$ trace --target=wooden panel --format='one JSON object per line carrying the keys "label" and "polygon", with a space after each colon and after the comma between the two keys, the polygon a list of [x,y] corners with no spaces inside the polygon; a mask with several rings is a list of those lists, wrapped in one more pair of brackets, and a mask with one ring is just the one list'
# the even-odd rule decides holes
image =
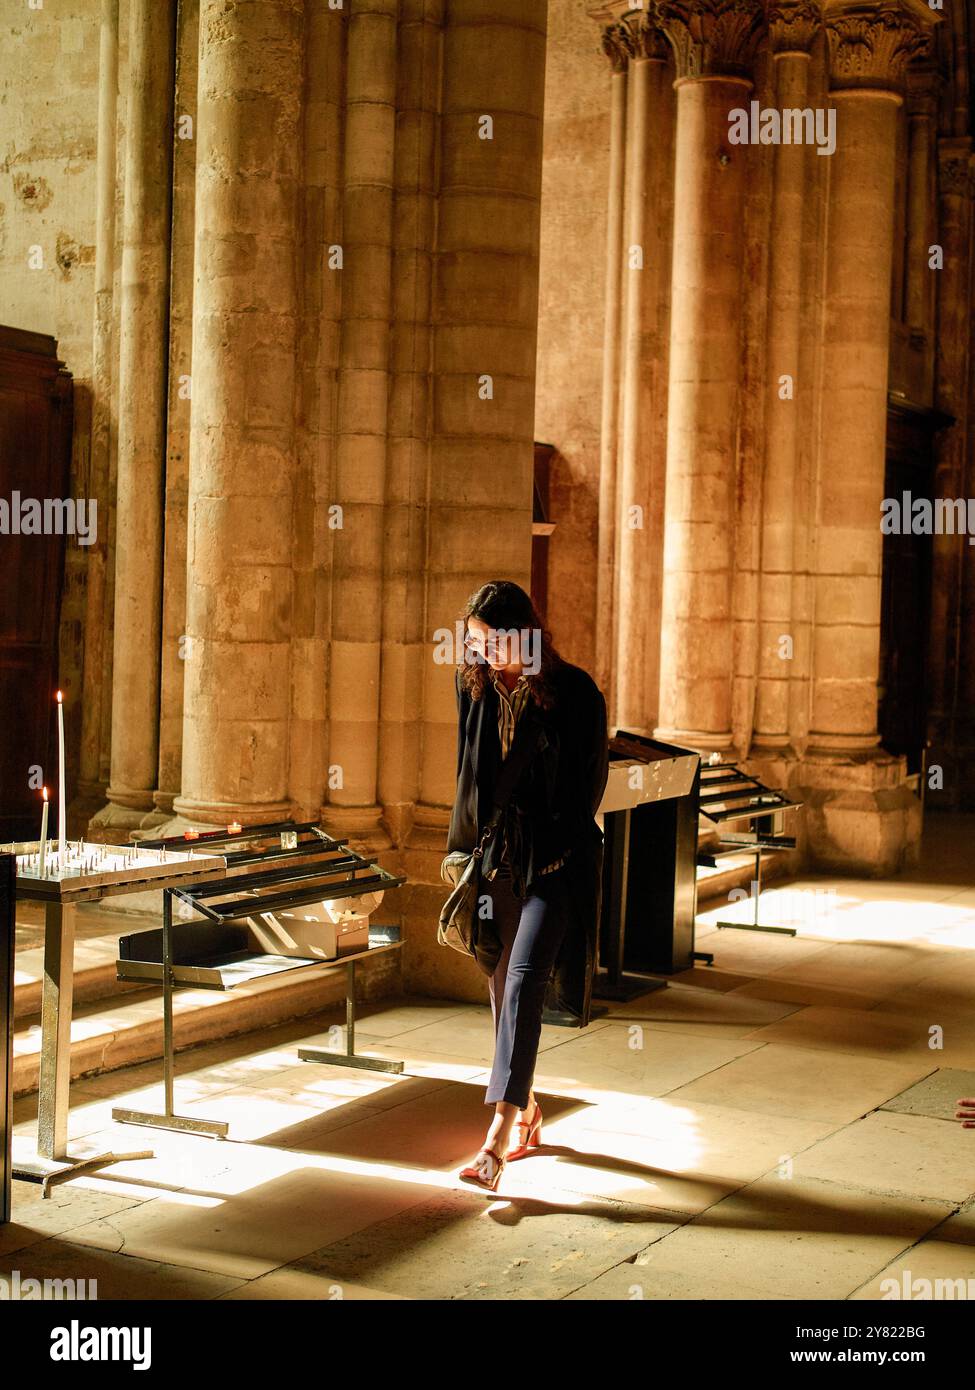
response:
{"label": "wooden panel", "polygon": [[[40,793],[28,786],[28,767],[39,763],[52,793],[52,825],[57,825],[54,691],[57,687],[57,642],[65,537],[57,535],[0,533],[0,839],[35,838],[39,830]],[[13,511],[19,498],[44,500],[69,496],[71,432],[71,381],[57,357],[53,339],[0,326],[0,495]]]}
{"label": "wooden panel", "polygon": [[0,855],[0,1226],[11,1218],[11,1172],[13,1069],[12,1050],[13,1034],[15,900],[15,858],[11,855]]}

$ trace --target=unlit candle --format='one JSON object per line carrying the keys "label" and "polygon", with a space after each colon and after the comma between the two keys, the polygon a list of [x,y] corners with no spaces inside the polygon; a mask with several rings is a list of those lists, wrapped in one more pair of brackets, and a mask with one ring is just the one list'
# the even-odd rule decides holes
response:
{"label": "unlit candle", "polygon": [[39,852],[38,873],[40,877],[44,877],[47,844],[48,828],[49,802],[47,788],[43,787],[43,805]]}
{"label": "unlit candle", "polygon": [[59,689],[57,693],[58,715],[59,793],[58,828],[58,842],[59,864],[63,865],[66,857],[66,805],[67,799],[66,792],[63,699],[62,693]]}

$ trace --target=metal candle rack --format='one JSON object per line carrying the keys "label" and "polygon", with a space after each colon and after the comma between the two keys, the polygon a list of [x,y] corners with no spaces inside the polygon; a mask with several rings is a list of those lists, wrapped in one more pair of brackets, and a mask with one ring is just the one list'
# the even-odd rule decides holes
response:
{"label": "metal candle rack", "polygon": [[15,1177],[43,1183],[46,1197],[52,1184],[80,1172],[125,1159],[153,1156],[145,1150],[137,1154],[89,1153],[71,1158],[67,1141],[70,1079],[75,923],[76,904],[130,893],[182,887],[226,874],[226,859],[182,842],[168,847],[168,853],[144,852],[141,846],[108,846],[75,842],[62,866],[50,860],[42,878],[30,862],[40,844],[26,842],[0,846],[0,851],[14,855],[18,870],[15,882],[17,899],[45,904],[44,969],[42,992],[42,1031],[38,1088],[38,1122],[36,1151],[28,1154],[15,1144],[13,1172]]}
{"label": "metal candle rack", "polygon": [[[175,1114],[174,1105],[174,1062],[173,991],[175,987],[224,991],[298,970],[346,967],[346,1051],[342,1053],[318,1048],[299,1048],[298,1059],[396,1073],[402,1073],[403,1062],[355,1053],[356,962],[402,947],[400,927],[369,926],[367,946],[329,959],[270,954],[254,948],[245,923],[250,916],[352,897],[403,885],[405,877],[392,875],[348,848],[348,841],[328,837],[314,822],[296,823],[290,821],[200,834],[192,842],[200,848],[220,847],[226,860],[228,875],[220,881],[165,892],[161,929],[120,937],[119,980],[162,983],[164,1036],[164,1112],[159,1114],[116,1107],[112,1113],[116,1121],[221,1137],[228,1133],[228,1123]],[[173,897],[200,915],[190,922],[173,922]],[[186,841],[175,838],[143,842],[147,849],[172,849]],[[233,842],[246,843],[247,848],[224,851]]]}
{"label": "metal candle rack", "polygon": [[798,810],[802,804],[767,786],[732,763],[720,762],[702,765],[700,807],[702,814],[716,826],[722,827],[725,823],[748,819],[752,824],[750,829],[741,831],[719,830],[720,839],[717,848],[699,853],[697,863],[702,866],[717,867],[719,859],[753,852],[755,857],[754,902],[754,919],[751,924],[726,920],[717,922],[717,928],[759,931],[796,936],[795,928],[762,924],[759,920],[759,902],[762,885],[762,859],[765,852],[780,852],[797,848],[796,837],[776,832],[776,821],[779,813]]}

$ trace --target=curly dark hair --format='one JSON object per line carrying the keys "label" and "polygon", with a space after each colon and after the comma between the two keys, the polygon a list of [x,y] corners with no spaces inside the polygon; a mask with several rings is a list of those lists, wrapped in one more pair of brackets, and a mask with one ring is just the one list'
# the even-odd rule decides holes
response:
{"label": "curly dark hair", "polygon": [[[496,629],[539,631],[541,635],[541,653],[538,672],[527,675],[530,697],[540,708],[549,709],[555,702],[555,693],[550,679],[554,670],[564,662],[554,646],[550,631],[546,628],[529,594],[513,581],[495,580],[484,584],[469,597],[461,616],[466,624],[468,617],[474,617]],[[479,660],[469,660],[466,648],[461,668],[461,681],[475,701],[481,698],[489,678],[487,665]]]}

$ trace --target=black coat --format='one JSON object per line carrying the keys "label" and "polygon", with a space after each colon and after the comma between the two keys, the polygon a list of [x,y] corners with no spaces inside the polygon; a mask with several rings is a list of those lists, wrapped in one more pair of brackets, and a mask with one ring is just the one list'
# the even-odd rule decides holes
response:
{"label": "black coat", "polygon": [[[562,663],[551,673],[556,702],[551,710],[540,710],[529,697],[518,720],[510,757],[524,739],[540,737],[533,759],[523,771],[512,797],[521,825],[521,869],[529,892],[539,870],[571,850],[564,869],[573,913],[553,968],[545,1003],[549,1010],[570,1015],[581,1027],[589,1022],[601,903],[603,835],[594,818],[608,778],[607,712],[604,697],[588,673],[571,663]],[[458,709],[457,786],[448,834],[448,850],[473,850],[493,811],[495,782],[501,765],[497,692],[489,679],[481,699],[475,702],[461,685],[459,669],[456,678]],[[482,865],[484,874],[496,866],[501,850],[500,835],[489,840]]]}

